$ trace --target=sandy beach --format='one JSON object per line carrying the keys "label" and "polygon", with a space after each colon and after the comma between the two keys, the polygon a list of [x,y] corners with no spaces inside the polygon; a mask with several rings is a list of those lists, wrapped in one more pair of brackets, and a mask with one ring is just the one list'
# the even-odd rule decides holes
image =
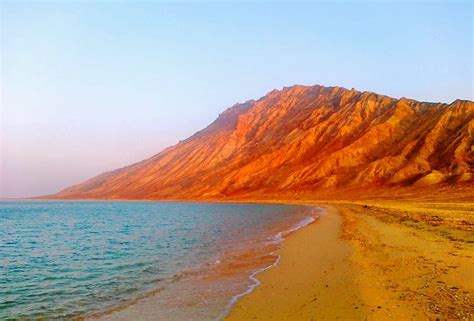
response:
{"label": "sandy beach", "polygon": [[287,237],[280,251],[281,259],[277,266],[258,275],[262,283],[253,292],[239,300],[225,320],[437,320],[469,320],[473,317],[474,271],[472,257],[474,253],[472,224],[469,218],[474,208],[471,203],[439,203],[392,201],[394,202],[332,203],[326,205],[327,212],[316,222]]}

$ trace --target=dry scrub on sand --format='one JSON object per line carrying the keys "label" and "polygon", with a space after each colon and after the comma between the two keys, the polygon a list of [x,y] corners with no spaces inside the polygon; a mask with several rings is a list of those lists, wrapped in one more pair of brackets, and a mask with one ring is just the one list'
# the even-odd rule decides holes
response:
{"label": "dry scrub on sand", "polygon": [[472,296],[474,292],[474,274],[473,259],[474,251],[472,218],[474,207],[473,203],[440,203],[389,201],[390,202],[332,203],[334,207],[328,205],[328,212],[317,222],[288,237],[281,250],[281,261],[278,266],[259,275],[262,283],[255,291],[240,300],[228,316],[228,320],[430,320],[472,320],[474,303]]}
{"label": "dry scrub on sand", "polygon": [[472,225],[463,223],[468,222],[465,218],[474,209],[464,204],[423,204],[403,202],[399,204],[389,203],[366,205],[339,205],[340,212],[345,221],[342,237],[351,243],[353,251],[350,261],[359,272],[356,277],[363,300],[367,304],[369,317],[374,320],[391,319],[422,320],[426,319],[455,320],[470,320],[473,314],[474,302],[472,296],[474,289],[474,272],[472,256],[474,252],[472,240]]}

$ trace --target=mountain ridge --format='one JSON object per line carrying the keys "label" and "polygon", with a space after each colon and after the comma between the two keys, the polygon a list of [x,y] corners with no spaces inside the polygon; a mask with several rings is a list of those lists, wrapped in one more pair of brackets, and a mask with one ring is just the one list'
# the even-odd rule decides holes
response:
{"label": "mountain ridge", "polygon": [[366,91],[362,92],[341,87],[307,86],[295,85],[271,91],[261,98],[234,105],[223,112],[208,126],[182,141],[141,162],[101,174],[80,184],[67,188],[49,198],[132,199],[211,199],[265,197],[279,195],[312,197],[345,191],[348,196],[364,190],[420,190],[432,186],[471,186],[474,179],[474,102],[459,99],[449,104],[443,103],[421,102],[403,97],[399,99]]}

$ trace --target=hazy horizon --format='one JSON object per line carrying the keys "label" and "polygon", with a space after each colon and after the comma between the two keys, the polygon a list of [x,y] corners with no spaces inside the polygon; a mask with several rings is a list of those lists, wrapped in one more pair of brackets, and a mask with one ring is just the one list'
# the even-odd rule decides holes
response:
{"label": "hazy horizon", "polygon": [[1,2],[1,137],[0,197],[26,197],[50,194],[99,174],[149,157],[202,129],[215,119],[219,113],[236,103],[259,98],[269,91],[296,84],[337,86],[426,101],[450,103],[457,99],[473,100],[472,2],[444,3],[311,3],[293,4],[277,3],[243,4],[221,3],[102,3]]}

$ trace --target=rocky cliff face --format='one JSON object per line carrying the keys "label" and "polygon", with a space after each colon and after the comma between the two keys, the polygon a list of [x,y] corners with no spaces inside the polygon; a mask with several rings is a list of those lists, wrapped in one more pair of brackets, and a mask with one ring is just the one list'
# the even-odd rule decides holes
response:
{"label": "rocky cliff face", "polygon": [[258,100],[235,105],[224,112],[208,127],[176,145],[165,150],[151,158],[127,167],[102,174],[81,184],[68,188],[53,196],[59,198],[177,199],[217,199],[225,197],[254,197],[278,195],[319,195],[344,193],[355,194],[364,190],[405,189],[422,189],[428,186],[474,186],[474,102],[457,100],[451,104],[425,103],[403,98],[397,99],[369,92],[361,92],[337,87],[307,86],[294,86],[280,90],[274,90]]}

